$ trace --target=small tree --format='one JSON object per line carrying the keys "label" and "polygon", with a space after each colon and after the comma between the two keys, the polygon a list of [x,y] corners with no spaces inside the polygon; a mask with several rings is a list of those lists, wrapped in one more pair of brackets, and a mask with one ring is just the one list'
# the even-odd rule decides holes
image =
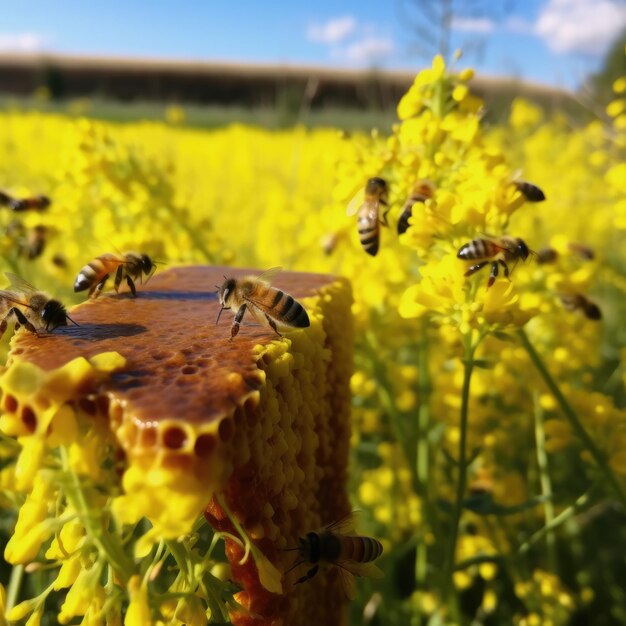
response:
{"label": "small tree", "polygon": [[411,48],[414,53],[421,57],[430,58],[435,54],[441,54],[448,62],[452,53],[452,32],[458,20],[474,20],[473,36],[463,43],[463,51],[482,48],[484,38],[480,35],[489,31],[493,23],[510,12],[514,5],[514,0],[397,0],[400,20],[415,36]]}

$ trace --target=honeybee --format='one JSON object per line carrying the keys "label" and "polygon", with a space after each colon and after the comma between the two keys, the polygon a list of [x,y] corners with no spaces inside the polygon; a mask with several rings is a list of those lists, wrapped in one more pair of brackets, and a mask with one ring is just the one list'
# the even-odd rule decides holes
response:
{"label": "honeybee", "polygon": [[26,256],[30,261],[40,256],[44,251],[50,231],[47,226],[40,224],[33,227],[27,230],[20,220],[12,220],[7,226],[4,233],[15,242],[17,253],[21,256]]}
{"label": "honeybee", "polygon": [[60,326],[66,326],[68,320],[77,325],[69,316],[64,306],[57,300],[53,299],[45,293],[39,290],[23,279],[6,271],[5,276],[10,280],[9,288],[5,290],[0,290],[0,315],[3,319],[0,323],[0,338],[4,333],[11,316],[16,318],[16,331],[20,325],[25,327],[28,331],[37,334],[40,329],[49,332]]}
{"label": "honeybee", "polygon": [[114,288],[117,292],[124,277],[133,295],[137,296],[134,281],[140,279],[143,283],[143,274],[147,277],[146,281],[151,277],[156,268],[156,264],[148,255],[135,252],[127,252],[121,255],[110,253],[106,253],[98,257],[87,264],[81,269],[74,283],[74,291],[78,292],[89,289],[89,297],[94,298],[98,297],[111,273],[115,272]]}
{"label": "honeybee", "polygon": [[20,253],[32,260],[40,256],[44,251],[50,231],[45,225],[39,224],[28,230],[25,237],[22,241],[20,247]]}
{"label": "honeybee", "polygon": [[519,192],[524,196],[527,201],[532,202],[540,202],[546,199],[544,192],[537,186],[529,182],[523,181],[515,181],[514,183]]}
{"label": "honeybee", "polygon": [[345,237],[345,232],[341,230],[325,234],[320,240],[320,245],[325,255],[330,256]]}
{"label": "honeybee", "polygon": [[575,242],[571,242],[567,245],[569,249],[572,253],[577,255],[584,260],[593,260],[595,257],[595,253],[593,249],[587,245]]}
{"label": "honeybee", "polygon": [[558,256],[558,251],[550,247],[540,249],[537,253],[537,262],[540,264],[546,264],[553,263],[557,260]]}
{"label": "honeybee", "polygon": [[397,229],[398,234],[403,234],[408,229],[409,225],[408,221],[412,214],[413,205],[417,202],[423,203],[432,198],[435,190],[433,184],[429,181],[423,180],[416,183],[411,194],[403,206],[403,209],[398,222]]}
{"label": "honeybee", "polygon": [[585,316],[588,319],[596,321],[600,320],[602,317],[601,309],[584,295],[576,293],[577,294],[561,294],[560,299],[563,305],[566,309],[571,311],[580,310]]}
{"label": "honeybee", "polygon": [[313,578],[318,572],[321,566],[336,567],[341,577],[342,585],[346,596],[350,599],[354,598],[356,590],[353,576],[367,576],[377,578],[383,576],[383,572],[373,563],[383,552],[382,544],[376,539],[369,537],[354,534],[354,514],[350,514],[326,526],[320,530],[307,533],[304,537],[300,537],[298,547],[286,549],[297,551],[299,558],[296,562],[286,573],[304,564],[313,565],[305,574],[296,580],[294,584],[301,584]]}
{"label": "honeybee", "polygon": [[277,267],[268,270],[256,277],[250,276],[241,279],[227,278],[221,286],[215,285],[218,289],[218,296],[221,307],[216,320],[216,326],[224,309],[235,309],[236,311],[231,329],[231,340],[238,334],[241,321],[245,313],[248,309],[259,323],[263,324],[267,323],[280,337],[281,335],[277,328],[277,324],[291,327],[304,328],[311,324],[305,308],[291,296],[281,290],[270,286],[271,281],[283,268]]}
{"label": "honeybee", "polygon": [[379,248],[380,234],[380,224],[388,226],[387,218],[388,208],[379,220],[379,209],[380,205],[388,207],[387,198],[388,190],[386,181],[379,177],[369,178],[364,190],[363,201],[359,205],[360,193],[348,204],[347,215],[357,214],[357,225],[360,242],[365,252],[373,256],[377,254]]}
{"label": "honeybee", "polygon": [[522,239],[505,236],[493,239],[479,238],[463,245],[457,253],[457,257],[464,260],[475,260],[479,262],[471,266],[464,275],[469,276],[478,271],[487,264],[491,263],[491,270],[487,286],[491,287],[498,275],[499,265],[503,267],[505,277],[509,277],[510,272],[507,263],[513,261],[518,262],[520,258],[524,262],[532,252]]}
{"label": "honeybee", "polygon": [[9,194],[0,190],[0,206],[6,206],[16,212],[22,212],[30,210],[35,210],[42,211],[46,209],[50,206],[51,202],[50,198],[44,195],[40,195],[19,199],[13,197]]}

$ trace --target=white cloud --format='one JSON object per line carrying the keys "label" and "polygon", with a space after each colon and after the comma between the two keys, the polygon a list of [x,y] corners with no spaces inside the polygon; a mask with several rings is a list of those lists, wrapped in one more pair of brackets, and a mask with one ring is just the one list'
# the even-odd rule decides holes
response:
{"label": "white cloud", "polygon": [[505,21],[503,25],[505,31],[514,33],[523,34],[532,34],[534,27],[532,23],[525,19],[521,17],[517,16],[509,16]]}
{"label": "white cloud", "polygon": [[458,31],[485,34],[493,32],[495,29],[496,25],[491,19],[483,17],[483,18],[460,17],[453,16],[451,23],[451,29]]}
{"label": "white cloud", "polygon": [[39,50],[41,50],[45,42],[45,38],[38,34],[34,33],[4,33],[0,32],[0,51],[5,52],[33,52]]}
{"label": "white cloud", "polygon": [[545,40],[550,49],[558,53],[580,52],[596,55],[602,55],[610,43],[626,26],[626,4],[612,0],[549,0],[542,9],[534,28],[534,33]]}
{"label": "white cloud", "polygon": [[356,21],[354,17],[350,16],[345,16],[332,19],[322,24],[311,24],[307,30],[307,36],[309,40],[317,43],[336,44],[340,42],[350,35],[356,29]]}
{"label": "white cloud", "polygon": [[388,56],[394,51],[394,45],[392,40],[386,37],[368,36],[351,44],[343,51],[341,55],[350,61],[360,63],[366,63],[375,61],[379,61]]}

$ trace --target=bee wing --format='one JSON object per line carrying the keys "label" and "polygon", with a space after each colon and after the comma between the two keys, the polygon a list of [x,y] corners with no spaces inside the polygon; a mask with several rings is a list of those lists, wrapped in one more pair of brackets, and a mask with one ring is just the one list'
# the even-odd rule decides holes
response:
{"label": "bee wing", "polygon": [[265,313],[261,307],[255,302],[249,299],[244,299],[247,305],[247,309],[252,315],[255,319],[260,325],[268,326],[267,320],[265,317]]}
{"label": "bee wing", "polygon": [[320,532],[333,532],[342,535],[355,534],[356,520],[356,516],[359,512],[358,510],[354,510],[341,518],[330,523],[321,529]]}
{"label": "bee wing", "polygon": [[14,292],[7,290],[0,290],[0,300],[5,300],[17,304],[31,308],[27,301],[18,294]]}
{"label": "bee wing", "polygon": [[493,245],[502,250],[505,250],[511,252],[515,252],[515,247],[507,244],[500,238],[495,235],[488,233],[480,232],[481,237],[491,242]]}
{"label": "bee wing", "polygon": [[5,272],[5,275],[8,279],[10,283],[9,286],[11,289],[20,293],[32,293],[38,291],[34,286],[24,279],[10,272]]}
{"label": "bee wing", "polygon": [[343,591],[349,600],[353,600],[356,596],[356,587],[355,576],[375,578],[380,578],[384,576],[384,572],[373,563],[359,563],[352,561],[339,560],[333,563],[336,567]]}
{"label": "bee wing", "polygon": [[340,582],[341,587],[347,599],[351,601],[355,599],[356,595],[356,583],[353,574],[348,569],[344,568],[341,564],[337,563],[336,571]]}
{"label": "bee wing", "polygon": [[265,283],[270,284],[274,279],[282,270],[282,266],[278,266],[269,269],[263,272],[257,276],[257,280]]}
{"label": "bee wing", "polygon": [[350,560],[338,560],[336,564],[353,575],[361,577],[378,578],[384,577],[384,572],[376,565],[372,562],[362,563]]}
{"label": "bee wing", "polygon": [[357,192],[349,203],[348,203],[346,211],[346,215],[351,216],[356,214],[363,203],[365,197],[363,188]]}

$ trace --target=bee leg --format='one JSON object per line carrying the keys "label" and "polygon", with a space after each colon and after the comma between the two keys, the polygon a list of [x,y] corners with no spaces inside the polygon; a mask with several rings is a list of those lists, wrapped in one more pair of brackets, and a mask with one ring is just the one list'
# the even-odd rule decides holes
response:
{"label": "bee leg", "polygon": [[106,282],[109,277],[108,273],[101,281],[90,290],[89,295],[90,298],[97,298],[100,294]]}
{"label": "bee leg", "polygon": [[[383,212],[380,221],[384,226],[389,227],[387,216],[390,211],[390,207],[387,207],[387,210]],[[384,204],[384,206],[387,206],[387,204],[381,201],[381,204]]]}
{"label": "bee leg", "polygon": [[136,289],[133,281],[130,276],[126,275],[126,281],[132,293],[133,297],[137,297]]}
{"label": "bee leg", "polygon": [[119,288],[122,280],[124,276],[124,267],[123,265],[119,265],[116,271],[115,279],[114,284],[114,288],[116,292],[119,292]]}
{"label": "bee leg", "polygon": [[479,263],[472,266],[465,272],[464,276],[469,276],[473,274],[481,269],[486,265],[488,264],[488,261],[484,261]]}
{"label": "bee leg", "polygon": [[318,573],[319,569],[319,564],[317,564],[312,568],[303,576],[298,579],[294,584],[300,584],[305,582],[311,579]]}
{"label": "bee leg", "polygon": [[233,324],[231,328],[231,340],[238,334],[241,321],[245,313],[247,304],[243,304],[238,310],[234,318]]}
{"label": "bee leg", "polygon": [[12,307],[5,318],[5,322],[8,317],[12,315],[17,319],[16,329],[18,329],[20,325],[29,331],[35,334],[38,334],[36,329],[31,322],[28,321],[28,320],[20,310],[15,307]]}
{"label": "bee leg", "polygon": [[487,285],[487,288],[490,288],[494,283],[498,275],[499,265],[498,267],[498,262],[492,262],[491,265],[491,270]]}
{"label": "bee leg", "polygon": [[282,335],[277,329],[275,322],[266,314],[265,315],[267,321],[271,328],[275,331],[278,336],[282,337]]}
{"label": "bee leg", "polygon": [[500,264],[503,268],[505,278],[509,279],[509,270],[508,266],[505,261],[501,260],[499,262]]}

